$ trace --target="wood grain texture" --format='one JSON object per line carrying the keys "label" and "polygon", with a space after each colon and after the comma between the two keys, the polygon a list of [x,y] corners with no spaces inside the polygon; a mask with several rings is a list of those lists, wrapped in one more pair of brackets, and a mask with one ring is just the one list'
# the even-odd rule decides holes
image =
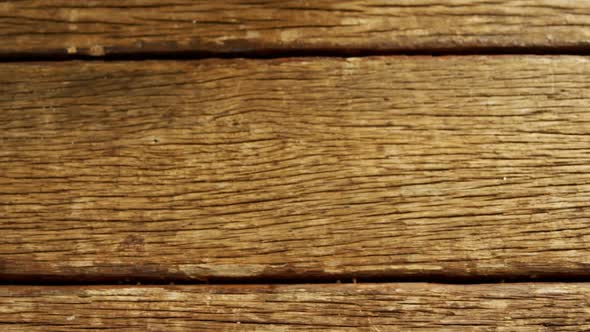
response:
{"label": "wood grain texture", "polygon": [[0,55],[82,55],[101,56],[106,54],[199,52],[228,53],[291,51],[404,51],[437,49],[526,48],[588,48],[590,41],[590,3],[586,1],[552,0],[441,0],[397,1],[373,0],[363,1],[349,0],[297,1],[251,0],[195,1],[163,0],[139,0],[129,1],[111,0],[89,1],[67,0],[22,0],[0,2]]}
{"label": "wood grain texture", "polygon": [[386,331],[581,331],[590,329],[590,287],[586,284],[512,284],[446,285],[406,283],[402,284],[258,286],[225,286],[81,287],[0,287],[0,325],[3,331],[70,331],[105,330],[132,331]]}
{"label": "wood grain texture", "polygon": [[590,230],[589,226],[590,166],[589,58],[570,56],[549,57],[515,56],[469,57],[399,57],[332,59],[241,60],[26,63],[0,65],[0,230],[0,277],[9,280],[23,276],[87,278],[154,277],[189,279],[217,278],[382,277],[425,276],[523,276],[590,275]]}

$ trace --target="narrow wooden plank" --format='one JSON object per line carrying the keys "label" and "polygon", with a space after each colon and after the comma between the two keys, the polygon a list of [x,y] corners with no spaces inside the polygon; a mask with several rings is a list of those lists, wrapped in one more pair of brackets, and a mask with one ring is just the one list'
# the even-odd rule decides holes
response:
{"label": "narrow wooden plank", "polygon": [[159,286],[145,287],[113,286],[91,287],[0,287],[0,327],[5,331],[86,331],[90,329],[128,331],[374,331],[581,331],[590,329],[590,287],[586,284],[512,284],[448,285],[403,283],[405,284],[364,284],[269,286]]}
{"label": "narrow wooden plank", "polygon": [[402,57],[326,59],[166,61],[91,63],[84,62],[0,64],[0,231],[0,276],[5,279],[29,276],[88,278],[151,277],[190,278],[404,277],[535,276],[590,275],[590,235],[588,205],[590,190],[589,57],[494,56],[490,57]]}
{"label": "narrow wooden plank", "polygon": [[182,1],[174,0],[137,0],[133,1],[105,0],[82,1],[74,0],[22,0],[18,1],[3,1],[0,5],[0,33],[2,40],[0,55],[82,55],[101,56],[109,54],[188,52],[241,53],[247,52],[300,51],[402,51],[444,49],[459,50],[489,48],[587,48],[590,40],[590,3],[586,1],[552,0],[422,0],[402,1],[368,0],[281,1],[267,0]]}

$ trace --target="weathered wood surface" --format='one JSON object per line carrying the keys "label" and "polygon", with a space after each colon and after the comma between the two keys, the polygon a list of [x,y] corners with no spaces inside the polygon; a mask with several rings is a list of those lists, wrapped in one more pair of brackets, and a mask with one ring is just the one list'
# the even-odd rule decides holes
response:
{"label": "weathered wood surface", "polygon": [[401,57],[330,59],[245,60],[26,63],[0,65],[0,278],[7,280],[28,276],[83,278],[156,277],[191,278],[427,276],[525,276],[590,275],[590,164],[589,59],[585,57],[494,56],[490,57]]}
{"label": "weathered wood surface", "polygon": [[116,0],[87,1],[69,0],[22,0],[0,2],[0,55],[65,55],[80,54],[98,56],[109,54],[187,52],[202,52],[229,53],[287,51],[403,51],[436,49],[525,48],[588,48],[590,41],[590,5],[589,1],[545,0],[441,0],[397,1],[371,0],[280,1],[268,0],[257,1],[241,0],[207,1],[149,0],[124,1]]}
{"label": "weathered wood surface", "polygon": [[579,331],[590,329],[590,287],[586,284],[512,284],[446,285],[406,283],[402,284],[258,286],[159,286],[145,287],[113,286],[91,287],[0,287],[0,327],[5,331],[85,331],[89,329],[127,331],[392,331]]}

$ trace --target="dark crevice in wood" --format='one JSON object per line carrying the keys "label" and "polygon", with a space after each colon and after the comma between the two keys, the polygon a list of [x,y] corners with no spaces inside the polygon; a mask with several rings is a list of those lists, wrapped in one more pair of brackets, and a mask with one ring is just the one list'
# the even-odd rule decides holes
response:
{"label": "dark crevice in wood", "polygon": [[280,285],[310,284],[393,283],[427,283],[450,284],[466,284],[521,283],[565,283],[590,282],[590,273],[583,274],[555,273],[556,274],[533,275],[470,276],[459,276],[443,274],[424,274],[416,276],[382,275],[375,276],[367,275],[340,275],[306,276],[285,275],[266,277],[236,278],[214,278],[202,279],[159,277],[111,277],[70,275],[66,277],[62,276],[18,276],[14,277],[0,276],[0,286],[13,285],[24,286],[28,285],[45,286],[92,285],[196,285],[204,284],[237,285],[275,284]]}
{"label": "dark crevice in wood", "polygon": [[457,56],[463,55],[467,56],[476,55],[590,55],[590,46],[571,47],[487,47],[467,48],[463,47],[427,49],[401,49],[389,50],[367,49],[311,49],[289,50],[262,49],[250,51],[236,52],[175,51],[157,52],[138,52],[132,51],[128,53],[120,51],[106,52],[105,55],[95,56],[80,54],[54,53],[24,53],[0,54],[0,62],[25,62],[48,61],[70,61],[74,60],[95,61],[130,61],[153,60],[195,60],[212,58],[229,59],[245,58],[250,59],[269,59],[303,57],[330,57],[337,58],[383,56]]}

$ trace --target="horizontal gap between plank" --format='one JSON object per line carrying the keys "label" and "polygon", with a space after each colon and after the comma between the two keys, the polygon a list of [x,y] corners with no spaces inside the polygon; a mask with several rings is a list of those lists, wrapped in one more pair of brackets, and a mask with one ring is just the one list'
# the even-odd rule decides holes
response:
{"label": "horizontal gap between plank", "polygon": [[262,50],[226,53],[222,52],[187,51],[157,52],[146,53],[138,52],[122,53],[114,52],[99,56],[95,56],[80,54],[50,53],[28,53],[0,54],[0,62],[27,62],[50,61],[72,61],[76,60],[95,61],[131,61],[154,60],[195,60],[212,58],[227,59],[245,58],[252,59],[268,59],[300,57],[333,57],[337,58],[381,56],[449,56],[472,55],[590,55],[590,47],[549,47],[545,48],[533,47],[506,47],[504,48],[455,48],[421,49],[382,50],[366,49],[352,49],[348,50],[338,49],[281,50]]}
{"label": "horizontal gap between plank", "polygon": [[349,276],[329,277],[292,278],[287,276],[280,278],[228,278],[188,279],[160,278],[156,277],[150,278],[142,277],[138,278],[130,277],[126,278],[74,277],[60,277],[34,276],[11,278],[0,276],[0,286],[44,286],[123,285],[266,285],[270,284],[283,285],[312,284],[320,284],[391,283],[426,283],[449,284],[486,284],[509,283],[569,283],[590,282],[590,275],[570,274],[561,274],[538,276],[479,276],[469,277],[447,276],[426,276],[376,277],[355,277]]}

